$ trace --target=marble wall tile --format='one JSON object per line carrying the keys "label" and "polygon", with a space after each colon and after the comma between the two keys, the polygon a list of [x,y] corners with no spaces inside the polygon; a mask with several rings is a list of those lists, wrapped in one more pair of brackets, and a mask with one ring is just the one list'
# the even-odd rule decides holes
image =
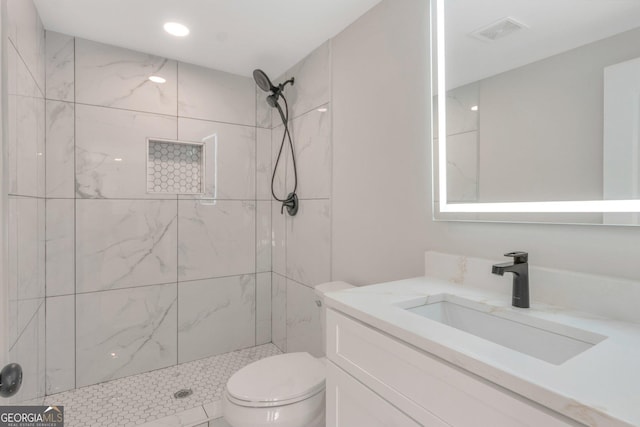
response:
{"label": "marble wall tile", "polygon": [[40,197],[37,202],[38,217],[37,228],[37,246],[38,280],[38,298],[44,298],[46,294],[46,199]]}
{"label": "marble wall tile", "polygon": [[36,151],[35,155],[36,161],[36,195],[42,198],[46,197],[46,101],[42,98],[34,98],[36,121]]}
{"label": "marble wall tile", "polygon": [[18,23],[24,21],[21,12],[22,12],[21,7],[25,0],[6,0],[6,19],[7,37],[13,44],[17,45],[17,37]]}
{"label": "marble wall tile", "polygon": [[38,382],[37,387],[38,391],[37,392],[38,398],[42,403],[46,392],[46,306],[44,300],[38,311],[38,351],[37,349],[38,357],[38,373],[37,380]]}
{"label": "marble wall tile", "polygon": [[180,118],[178,122],[178,140],[203,142],[205,146],[205,175],[206,181],[205,188],[206,192],[205,197],[209,198],[242,200],[255,199],[256,155],[256,128],[217,122]]}
{"label": "marble wall tile", "polygon": [[9,42],[6,45],[6,58],[5,62],[6,72],[6,93],[9,95],[18,95],[18,62],[19,60],[18,53],[13,43]]}
{"label": "marble wall tile", "polygon": [[51,101],[46,101],[46,196],[53,198],[74,198],[75,192],[75,124],[74,103]]}
{"label": "marble wall tile", "polygon": [[46,296],[69,295],[75,293],[75,201],[71,199],[47,199],[46,204]]}
{"label": "marble wall tile", "polygon": [[307,352],[316,357],[320,357],[324,356],[324,350],[322,347],[322,328],[320,322],[320,310],[315,301],[315,294],[313,289],[295,282],[291,280],[287,280],[287,292],[286,296],[287,302],[286,329],[287,327],[286,340],[287,352]]}
{"label": "marble wall tile", "polygon": [[272,273],[272,302],[271,310],[272,319],[271,329],[272,342],[282,351],[286,353],[287,349],[287,280],[285,277],[275,273]]}
{"label": "marble wall tile", "polygon": [[177,118],[153,114],[76,104],[76,195],[80,198],[175,198],[175,195],[147,194],[147,138],[177,139]]}
{"label": "marble wall tile", "polygon": [[44,299],[45,285],[45,200],[31,197],[9,196],[8,201],[7,215],[8,279],[8,311],[9,315],[7,331],[9,343],[14,344],[32,318]]}
{"label": "marble wall tile", "polygon": [[256,85],[255,84],[256,96],[256,126],[262,128],[270,129],[272,126],[272,117],[273,107],[269,106],[265,99],[269,94],[265,92]]}
{"label": "marble wall tile", "polygon": [[[331,41],[327,41],[286,72],[286,73],[275,81],[279,82],[284,81],[292,77],[295,77],[295,84],[287,87],[284,93],[289,103],[290,109],[289,117],[291,118],[299,116],[330,101],[331,93]],[[273,124],[276,125],[280,123],[279,115],[274,113],[272,117]]]}
{"label": "marble wall tile", "polygon": [[177,327],[177,286],[176,283],[132,289],[126,289],[76,295],[76,331],[77,335],[76,366],[76,386],[80,387],[169,366],[177,363],[177,345],[176,341]]}
{"label": "marble wall tile", "polygon": [[46,394],[48,395],[70,390],[75,388],[75,295],[66,295],[68,296],[52,297],[46,298]]}
{"label": "marble wall tile", "polygon": [[256,106],[255,83],[252,78],[236,75],[189,64],[179,63],[178,100],[178,116],[183,117],[220,121],[228,123],[255,126],[256,120]]}
{"label": "marble wall tile", "polygon": [[35,24],[36,48],[35,69],[34,76],[39,87],[41,96],[45,97],[46,77],[46,48],[45,31],[43,23],[40,18],[36,10],[36,26]]}
{"label": "marble wall tile", "polygon": [[256,345],[266,344],[271,342],[271,307],[272,303],[271,272],[266,272],[256,274]]}
{"label": "marble wall tile", "polygon": [[10,42],[7,55],[8,76],[7,116],[7,160],[9,184],[8,189],[10,194],[14,194],[45,197],[45,158],[44,154],[45,128],[45,101],[29,70]]}
{"label": "marble wall tile", "polygon": [[272,259],[272,271],[284,276],[286,273],[286,215],[281,213],[281,203],[276,201],[271,202],[272,210],[272,227],[271,231],[272,235],[272,249],[271,253]]}
{"label": "marble wall tile", "polygon": [[20,96],[36,98],[43,98],[43,97],[32,74],[24,60],[20,55],[21,53],[19,48],[16,48],[17,55],[16,59],[15,78],[15,82],[16,94]]}
{"label": "marble wall tile", "polygon": [[[86,104],[173,115],[177,115],[177,63],[172,60],[113,46],[78,38],[75,43],[76,59],[75,91],[76,102]],[[166,82],[162,84],[151,82],[148,78],[155,75],[165,78]]]}
{"label": "marble wall tile", "polygon": [[453,135],[466,132],[479,130],[479,112],[471,110],[472,106],[479,106],[479,83],[475,82],[464,86],[453,89],[447,92],[447,102],[446,106],[447,112],[447,135]]}
{"label": "marble wall tile", "polygon": [[271,254],[272,246],[271,219],[272,211],[271,202],[267,201],[258,201],[256,204],[257,207],[256,212],[256,272],[268,272],[272,270],[272,263]]}
{"label": "marble wall tile", "polygon": [[330,256],[330,200],[303,200],[300,204],[298,214],[294,217],[287,216],[286,233],[286,276],[300,283],[311,286],[330,281],[331,277]]}
{"label": "marble wall tile", "polygon": [[8,180],[7,185],[7,190],[9,194],[17,194],[17,129],[18,125],[17,120],[17,90],[17,77],[18,59],[17,52],[12,43],[6,43],[6,49],[7,55],[6,59],[7,75],[7,86],[6,133],[7,137],[5,147],[7,175]]}
{"label": "marble wall tile", "polygon": [[478,200],[478,148],[479,140],[477,131],[469,132],[448,136],[446,141],[447,145],[447,197],[450,202],[472,202]]}
{"label": "marble wall tile", "polygon": [[[15,99],[15,144],[16,194],[22,195],[38,196],[44,181],[44,175],[39,180],[39,174],[44,173],[44,168],[40,164],[39,156],[44,160],[43,148],[40,141],[44,139],[44,99],[31,96],[17,95]],[[26,68],[18,65],[18,74],[26,72]],[[28,75],[24,80],[33,82]],[[23,88],[25,92],[29,92],[30,88]],[[18,91],[22,90],[19,83]],[[19,65],[23,62],[18,60]]]}
{"label": "marble wall tile", "polygon": [[179,363],[186,362],[255,345],[255,298],[256,280],[254,274],[246,275],[179,283],[178,337],[179,355]]}
{"label": "marble wall tile", "polygon": [[39,400],[44,396],[45,370],[43,354],[45,350],[45,306],[41,303],[39,307],[26,326],[14,346],[9,349],[9,356],[10,360],[19,361],[23,369],[23,383],[18,393],[11,398],[4,400],[2,404],[40,404]]}
{"label": "marble wall tile", "polygon": [[19,336],[18,331],[18,205],[20,198],[13,196],[8,196],[7,212],[7,264],[6,268],[7,272],[7,281],[8,287],[7,294],[8,308],[7,325],[6,329],[8,346],[13,346]]}
{"label": "marble wall tile", "polygon": [[279,199],[285,199],[286,197],[293,188],[286,185],[286,174],[288,171],[290,159],[290,149],[288,140],[285,140],[284,146],[282,146],[282,140],[284,132],[284,127],[281,125],[273,128],[272,130],[271,137],[271,156],[272,160],[271,167],[272,174],[275,169],[275,176],[273,180],[273,190]]}
{"label": "marble wall tile", "polygon": [[257,128],[256,147],[256,198],[259,200],[271,200],[271,173],[272,169],[271,150],[271,129],[267,129]]}
{"label": "marble wall tile", "polygon": [[75,80],[75,41],[74,37],[47,30],[46,35],[46,99],[74,102],[75,90],[74,86]]}
{"label": "marble wall tile", "polygon": [[[297,194],[300,199],[318,199],[329,198],[331,194],[331,115],[329,104],[324,104],[321,109],[313,110],[293,120],[290,126],[294,142],[298,180],[298,189]],[[292,162],[287,162],[287,169],[286,178],[287,188],[293,188],[295,183]]]}
{"label": "marble wall tile", "polygon": [[41,251],[40,246],[44,246],[44,224],[39,224],[45,220],[44,211],[44,200],[22,197],[15,200],[16,204],[16,224],[9,224],[10,227],[17,227],[16,244],[9,244],[17,248],[17,330],[18,336],[30,321],[43,300],[45,287],[44,268],[44,251]]}
{"label": "marble wall tile", "polygon": [[195,201],[182,199],[179,203],[179,234],[178,249],[179,281],[246,274],[255,272],[255,219],[256,209],[255,202],[202,200]]}
{"label": "marble wall tile", "polygon": [[20,53],[36,83],[41,97],[44,93],[45,81],[45,63],[44,58],[45,42],[44,40],[45,34],[43,26],[33,1],[17,0],[9,0],[7,3],[7,19],[9,23],[9,30],[7,34]]}
{"label": "marble wall tile", "polygon": [[76,200],[76,292],[85,292],[175,282],[177,273],[176,256],[177,234],[177,201],[117,200]]}

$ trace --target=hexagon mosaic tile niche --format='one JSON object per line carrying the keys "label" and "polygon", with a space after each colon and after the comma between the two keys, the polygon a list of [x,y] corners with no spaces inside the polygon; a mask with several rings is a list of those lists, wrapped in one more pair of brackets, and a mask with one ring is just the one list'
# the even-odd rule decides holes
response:
{"label": "hexagon mosaic tile niche", "polygon": [[148,139],[147,192],[152,193],[189,194],[202,194],[204,186],[204,148],[202,144],[177,141],[158,140]]}

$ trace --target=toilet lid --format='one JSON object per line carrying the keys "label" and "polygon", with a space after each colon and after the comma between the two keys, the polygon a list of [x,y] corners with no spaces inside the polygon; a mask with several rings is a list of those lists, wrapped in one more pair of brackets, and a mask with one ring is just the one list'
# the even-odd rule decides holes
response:
{"label": "toilet lid", "polygon": [[307,353],[289,353],[263,359],[253,363],[237,371],[227,382],[227,394],[242,404],[252,403],[258,405],[268,403],[273,404],[277,403],[288,404],[297,402],[315,394],[324,389],[325,377],[325,365],[320,361]]}

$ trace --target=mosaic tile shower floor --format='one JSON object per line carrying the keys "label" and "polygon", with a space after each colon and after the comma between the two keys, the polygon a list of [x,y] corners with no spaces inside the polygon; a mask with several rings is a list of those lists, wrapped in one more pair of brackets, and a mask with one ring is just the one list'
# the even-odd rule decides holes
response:
{"label": "mosaic tile shower floor", "polygon": [[[194,426],[207,425],[206,420],[197,422],[189,421],[190,417],[176,417],[175,421],[165,419],[177,414],[206,409],[220,400],[229,377],[238,370],[250,363],[260,359],[282,353],[273,343],[259,346],[207,358],[146,373],[128,377],[49,396],[45,400],[46,405],[64,405],[66,427],[120,427],[137,426],[145,424],[161,426]],[[193,394],[187,398],[176,399],[173,394],[180,389],[193,389]]]}

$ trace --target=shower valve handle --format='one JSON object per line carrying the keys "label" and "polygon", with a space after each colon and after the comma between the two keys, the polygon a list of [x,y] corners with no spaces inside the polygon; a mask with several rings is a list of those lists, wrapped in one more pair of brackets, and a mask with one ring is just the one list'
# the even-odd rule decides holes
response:
{"label": "shower valve handle", "polygon": [[16,363],[12,363],[5,366],[0,372],[0,397],[10,397],[14,395],[19,391],[22,384],[23,376],[23,372],[21,366]]}
{"label": "shower valve handle", "polygon": [[281,214],[283,214],[286,206],[287,211],[290,216],[294,216],[298,213],[299,202],[296,193],[291,192],[283,202],[281,208]]}

